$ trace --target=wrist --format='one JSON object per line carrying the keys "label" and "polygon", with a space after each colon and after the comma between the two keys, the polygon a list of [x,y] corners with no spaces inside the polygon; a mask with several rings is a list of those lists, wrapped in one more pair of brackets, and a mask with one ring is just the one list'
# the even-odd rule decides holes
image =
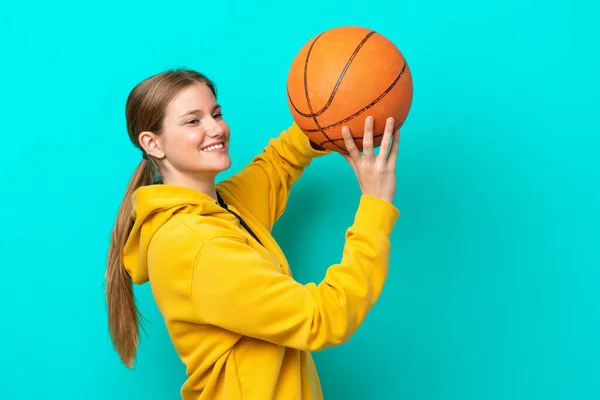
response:
{"label": "wrist", "polygon": [[382,234],[389,237],[400,214],[400,212],[397,207],[390,202],[379,197],[368,195],[361,195],[359,206],[355,216],[354,227],[377,234]]}

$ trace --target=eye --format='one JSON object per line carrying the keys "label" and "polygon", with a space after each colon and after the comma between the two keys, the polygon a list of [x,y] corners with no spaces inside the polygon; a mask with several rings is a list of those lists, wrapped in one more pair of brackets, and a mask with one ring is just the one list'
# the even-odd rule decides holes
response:
{"label": "eye", "polygon": [[197,119],[193,119],[188,121],[187,120],[186,124],[193,124],[191,125],[199,123],[199,120]]}
{"label": "eye", "polygon": [[223,115],[221,112],[219,113],[214,114],[213,118],[218,119],[222,118],[223,116]]}

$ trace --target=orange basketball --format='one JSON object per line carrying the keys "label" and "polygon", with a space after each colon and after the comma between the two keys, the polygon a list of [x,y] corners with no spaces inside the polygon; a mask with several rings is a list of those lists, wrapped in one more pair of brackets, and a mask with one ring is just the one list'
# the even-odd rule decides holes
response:
{"label": "orange basketball", "polygon": [[396,129],[400,128],[407,118],[413,98],[413,84],[410,69],[401,52],[389,39],[378,33],[366,28],[345,26],[327,30],[316,36],[306,43],[295,56],[290,68],[287,81],[288,104],[294,120],[303,132],[314,142],[329,150],[346,152],[341,132],[343,126],[348,126],[359,149],[362,150],[362,138],[366,116],[374,117],[374,147],[380,146],[382,140],[386,119],[390,117],[394,117]]}

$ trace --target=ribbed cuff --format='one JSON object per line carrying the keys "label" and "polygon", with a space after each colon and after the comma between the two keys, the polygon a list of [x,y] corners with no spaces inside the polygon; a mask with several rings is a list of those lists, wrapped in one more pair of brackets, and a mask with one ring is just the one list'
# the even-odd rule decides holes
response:
{"label": "ribbed cuff", "polygon": [[381,234],[389,237],[401,212],[391,203],[373,196],[363,195],[362,194],[357,212],[355,216],[354,226],[360,229],[368,231],[377,234]]}

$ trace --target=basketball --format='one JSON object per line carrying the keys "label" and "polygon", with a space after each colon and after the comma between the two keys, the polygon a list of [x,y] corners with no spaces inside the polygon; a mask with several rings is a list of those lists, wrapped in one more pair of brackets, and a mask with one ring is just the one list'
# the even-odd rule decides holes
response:
{"label": "basketball", "polygon": [[395,131],[403,125],[409,113],[413,96],[413,84],[410,69],[402,53],[388,38],[372,30],[362,27],[344,26],[327,30],[314,37],[301,47],[293,60],[287,78],[287,92],[288,104],[295,122],[312,141],[329,150],[341,152],[346,152],[342,132],[342,126],[348,126],[358,148],[362,151],[362,138],[366,116],[374,117],[374,147],[380,146],[383,136],[386,119],[393,116],[395,123]]}

